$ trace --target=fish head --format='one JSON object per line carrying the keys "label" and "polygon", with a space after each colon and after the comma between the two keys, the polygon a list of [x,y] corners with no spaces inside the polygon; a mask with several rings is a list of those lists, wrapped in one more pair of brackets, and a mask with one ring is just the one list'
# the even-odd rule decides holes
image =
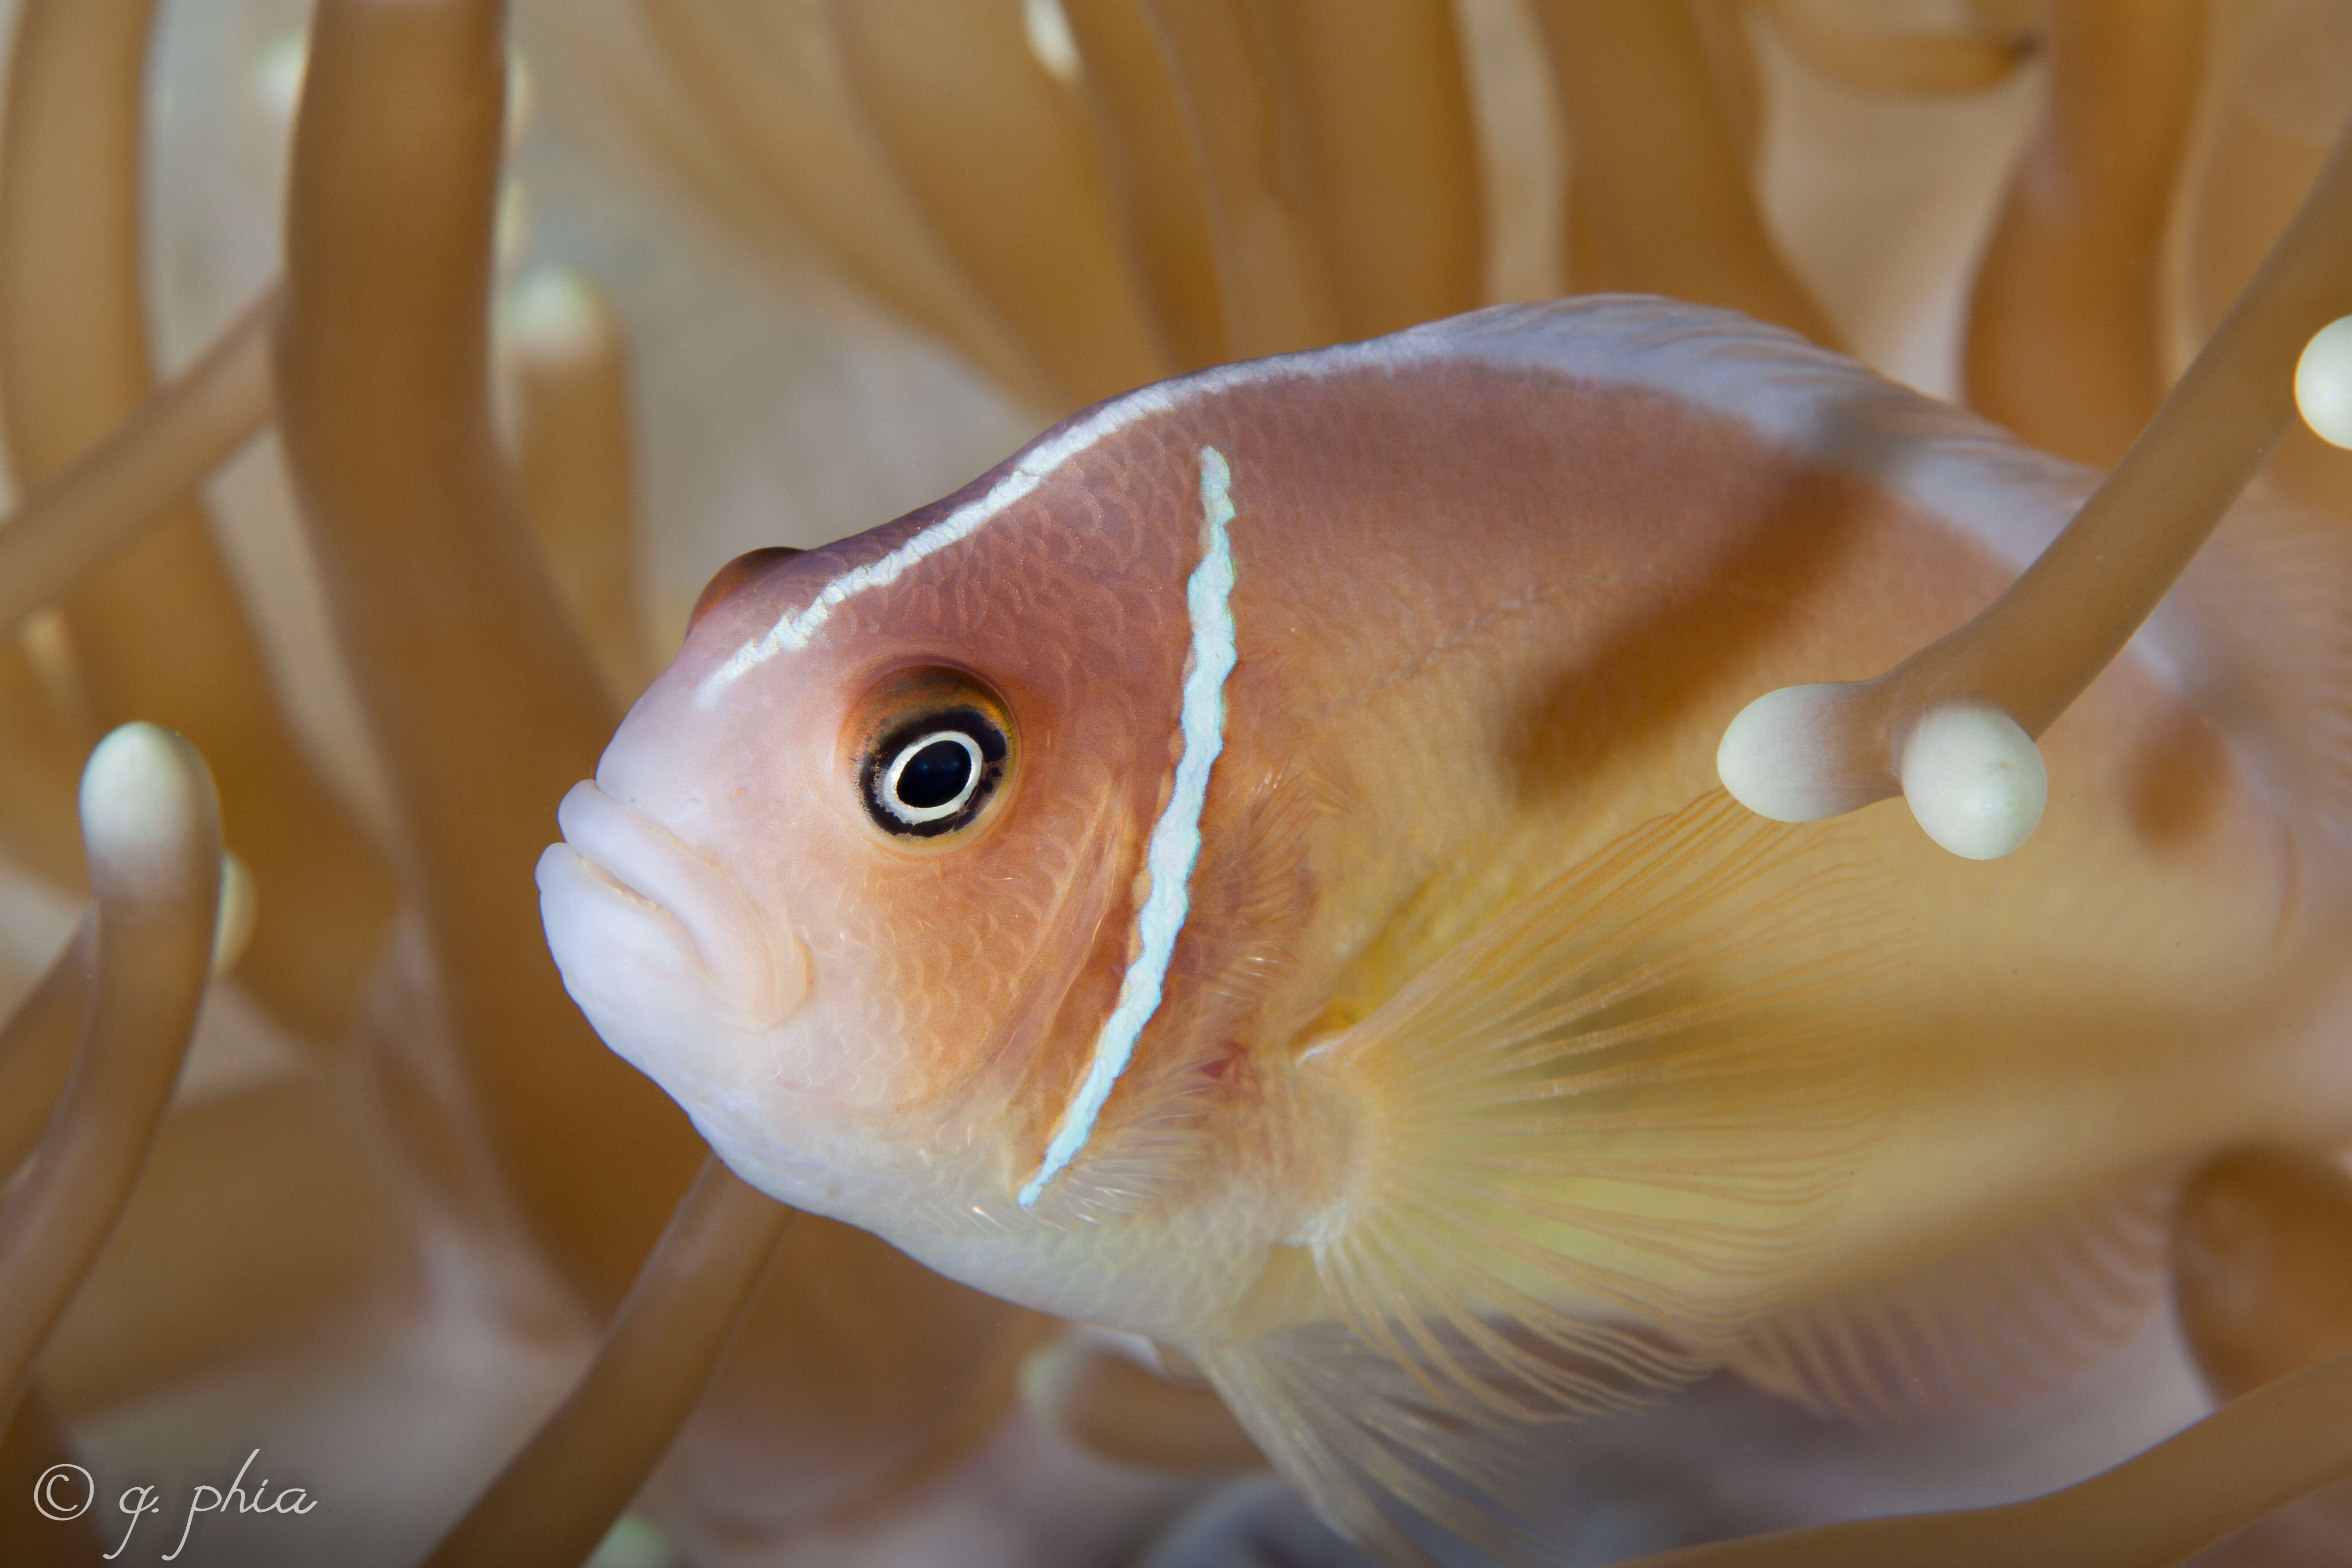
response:
{"label": "fish head", "polygon": [[678,658],[634,706],[589,780],[569,793],[539,872],[546,933],[568,989],[607,1044],[671,1093],[738,1173],[784,1201],[859,1224],[919,1194],[1009,1193],[1042,1142],[1036,1106],[1058,1096],[1055,1040],[1087,1032],[1077,1016],[1107,1010],[1124,952],[1120,915],[1149,808],[1167,770],[1165,727],[1137,725],[1125,700],[1140,666],[1171,689],[1182,658],[1181,627],[1170,652],[1158,595],[1126,591],[1087,557],[1106,533],[1100,518],[1059,516],[1048,499],[885,583],[875,580],[953,508],[951,501],[821,552],[763,552],[728,567],[704,594]]}

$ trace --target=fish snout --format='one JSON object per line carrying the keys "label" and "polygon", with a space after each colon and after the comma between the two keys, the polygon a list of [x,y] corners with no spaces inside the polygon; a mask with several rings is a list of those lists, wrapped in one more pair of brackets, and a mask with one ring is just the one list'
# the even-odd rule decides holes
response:
{"label": "fish snout", "polygon": [[563,841],[542,855],[538,878],[551,946],[575,995],[586,983],[602,991],[623,981],[622,973],[591,973],[608,965],[670,982],[695,979],[723,1006],[728,1025],[755,1032],[773,1027],[801,1005],[812,986],[807,958],[789,932],[775,931],[727,866],[586,781],[572,787],[558,809]]}

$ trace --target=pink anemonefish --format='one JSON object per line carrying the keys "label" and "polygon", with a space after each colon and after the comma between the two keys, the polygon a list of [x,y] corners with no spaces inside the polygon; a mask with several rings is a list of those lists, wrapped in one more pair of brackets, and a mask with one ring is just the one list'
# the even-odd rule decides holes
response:
{"label": "pink anemonefish", "polygon": [[825,549],[747,557],[712,584],[678,658],[635,706],[539,867],[547,932],[569,988],[606,1041],[674,1095],[734,1171],[782,1201],[869,1228],[944,1273],[1040,1310],[1151,1337],[1207,1378],[1293,1483],[1345,1533],[1405,1561],[1399,1505],[1502,1553],[1540,1557],[1541,1422],[1620,1405],[1725,1365],[1812,1405],[1855,1412],[1983,1390],[2078,1353],[2159,1274],[2146,1194],[2198,1152],[2253,1137],[2322,1146],[2352,1133],[2343,700],[2352,687],[2352,543],[2287,513],[2242,505],[2157,617],[2044,739],[2052,797],[2026,848],[1990,865],[1935,849],[1895,801],[1810,827],[1754,818],[1717,787],[1716,743],[1742,705],[1779,685],[1872,675],[1969,617],[2063,524],[2095,478],[1776,330],[1665,300],[1602,298],[1488,310],[1368,342],[1209,371],[1082,412],[955,496]]}

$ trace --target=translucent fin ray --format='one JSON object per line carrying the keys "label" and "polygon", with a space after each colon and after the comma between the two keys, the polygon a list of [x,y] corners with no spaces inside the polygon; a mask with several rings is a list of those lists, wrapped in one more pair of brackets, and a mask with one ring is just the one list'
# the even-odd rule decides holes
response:
{"label": "translucent fin ray", "polygon": [[1637,829],[1530,897],[1301,1063],[1301,1076],[1347,1107],[1355,1132],[1342,1194],[1309,1235],[1332,1319],[1194,1354],[1244,1425],[1328,1517],[1394,1562],[1419,1562],[1409,1518],[1419,1514],[1507,1563],[1547,1562],[1547,1530],[1522,1510],[1545,1494],[1533,1425],[1625,1410],[1718,1367],[1787,1313],[1787,1297],[1886,1117],[1903,1058],[1889,990],[1908,943],[1904,922],[1842,826],[1791,827],[1751,816],[1717,794]]}

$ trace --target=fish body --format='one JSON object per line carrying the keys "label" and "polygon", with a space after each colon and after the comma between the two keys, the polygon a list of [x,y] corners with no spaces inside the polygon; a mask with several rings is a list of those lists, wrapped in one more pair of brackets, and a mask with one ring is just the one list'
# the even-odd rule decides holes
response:
{"label": "fish body", "polygon": [[1510,1435],[1528,1422],[1616,1405],[1727,1363],[1819,1403],[1881,1404],[1897,1366],[2018,1360],[1904,1310],[1906,1289],[1976,1267],[1995,1292],[2068,1268],[2015,1241],[2071,1225],[2109,1260],[2107,1214],[2168,1163],[2238,1140],[2341,1141],[2352,1106],[2336,964],[2347,931],[2334,734],[2347,551],[2308,528],[2235,521],[2157,620],[2044,737],[2052,800],[2033,840],[2005,862],[1967,863],[1936,849],[1895,801],[1810,827],[1761,823],[1719,795],[1714,748],[1743,704],[1779,685],[1874,675],[1980,609],[2069,516],[2093,479],[1778,331],[1663,300],[1601,300],[1483,312],[1380,341],[1205,373],[1082,413],[958,495],[856,538],[740,572],[703,605],[678,658],[632,710],[540,868],[550,939],[569,986],[607,1042],[667,1089],[740,1174],[785,1201],[871,1228],[942,1271],[1032,1307],[1150,1336],[1195,1362],[1328,1518],[1399,1555],[1383,1496],[1500,1548],[1517,1542]]}

